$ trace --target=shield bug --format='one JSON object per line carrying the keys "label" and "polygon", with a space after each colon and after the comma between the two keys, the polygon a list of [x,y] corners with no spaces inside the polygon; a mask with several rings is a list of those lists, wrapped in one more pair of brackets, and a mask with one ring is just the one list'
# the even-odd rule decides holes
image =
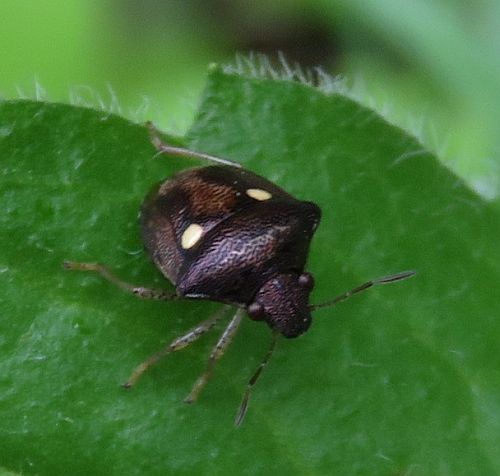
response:
{"label": "shield bug", "polygon": [[168,354],[182,349],[210,330],[232,307],[237,309],[212,351],[205,370],[195,383],[185,402],[190,403],[196,401],[200,392],[212,375],[216,364],[231,342],[245,314],[253,320],[266,322],[273,332],[268,351],[247,384],[235,421],[236,426],[240,425],[246,413],[251,391],[272,355],[278,336],[294,338],[304,333],[311,325],[311,312],[319,308],[334,305],[375,285],[391,283],[411,277],[415,272],[408,271],[371,280],[329,301],[319,304],[309,304],[309,296],[315,284],[311,274],[304,271],[312,237],[320,221],[321,209],[312,202],[298,200],[273,183],[243,168],[235,162],[163,143],[154,126],[149,125],[153,143],[160,153],[209,161],[216,165],[185,170],[155,186],[146,198],[141,208],[140,223],[145,246],[156,266],[175,287],[175,292],[152,289],[133,285],[121,280],[102,264],[65,262],[65,268],[96,272],[123,289],[141,298],[165,300],[182,299],[203,299],[225,303],[219,312],[198,324],[137,367],[123,387],[131,388],[146,370]]}

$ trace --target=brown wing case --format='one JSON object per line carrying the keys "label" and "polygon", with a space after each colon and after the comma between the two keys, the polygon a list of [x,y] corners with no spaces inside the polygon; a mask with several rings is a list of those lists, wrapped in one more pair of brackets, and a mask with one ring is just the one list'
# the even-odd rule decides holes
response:
{"label": "brown wing case", "polygon": [[[219,254],[230,245],[231,240],[237,239],[238,229],[241,234],[251,232],[260,234],[260,238],[254,238],[259,242],[267,240],[267,250],[274,249],[284,243],[284,235],[301,226],[293,216],[295,208],[300,216],[301,202],[271,182],[249,171],[229,166],[212,166],[183,171],[174,177],[159,184],[150,192],[141,209],[141,227],[146,248],[150,253],[155,264],[172,283],[177,286],[182,275],[191,276],[189,289],[193,288],[195,271],[188,271],[198,256],[202,254],[205,260],[204,265],[212,268],[217,264],[213,254],[208,257],[209,253],[221,239]],[[187,249],[182,247],[182,237],[192,223],[201,226],[202,232],[195,245]],[[272,228],[273,215],[280,215],[282,222],[288,216],[289,222],[280,224],[280,228]],[[271,197],[260,200],[258,195],[250,193],[251,191],[267,192]],[[263,215],[271,227],[265,230],[261,225]],[[319,209],[315,206],[315,221],[319,222]],[[289,210],[283,215],[283,205]],[[262,251],[259,244],[256,250]],[[251,220],[253,229],[249,230]],[[231,222],[233,216],[238,217]]]}

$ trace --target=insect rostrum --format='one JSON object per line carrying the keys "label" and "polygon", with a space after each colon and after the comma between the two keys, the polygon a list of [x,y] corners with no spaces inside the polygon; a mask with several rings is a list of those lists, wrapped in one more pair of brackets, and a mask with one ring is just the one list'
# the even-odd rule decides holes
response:
{"label": "insect rostrum", "polygon": [[[278,335],[293,339],[305,332],[311,324],[311,311],[317,308],[335,304],[374,285],[397,281],[412,276],[414,272],[406,272],[370,281],[326,303],[315,305],[309,305],[309,295],[315,284],[311,274],[304,271],[312,237],[320,221],[321,212],[318,206],[311,202],[298,200],[273,183],[228,160],[168,145],[162,142],[155,130],[151,127],[153,143],[159,151],[167,154],[208,160],[219,164],[186,170],[154,187],[141,206],[140,221],[145,246],[156,266],[175,287],[175,293],[134,286],[119,279],[101,264],[65,262],[66,268],[100,272],[102,276],[139,297],[165,300],[176,299],[203,299],[220,302],[238,309],[211,353],[206,369],[194,385],[185,401],[194,402],[212,374],[216,363],[231,342],[245,313],[252,319],[264,321],[272,330],[273,336],[269,350],[249,382],[237,415],[236,424],[240,425],[246,412],[251,390],[271,356]],[[227,305],[220,312],[191,329],[168,346],[137,367],[124,386],[131,387],[144,372],[166,354],[182,349],[211,329],[223,315]]]}

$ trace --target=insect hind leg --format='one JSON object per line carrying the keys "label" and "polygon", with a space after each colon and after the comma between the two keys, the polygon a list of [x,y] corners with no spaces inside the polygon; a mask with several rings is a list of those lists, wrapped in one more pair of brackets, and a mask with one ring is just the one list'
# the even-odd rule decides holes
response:
{"label": "insect hind leg", "polygon": [[155,148],[161,153],[187,158],[199,159],[223,165],[227,165],[239,168],[243,167],[239,163],[223,158],[181,147],[174,146],[164,142],[158,130],[151,122],[147,122],[146,125],[150,134],[151,141]]}
{"label": "insect hind leg", "polygon": [[66,261],[62,264],[65,269],[91,272],[95,272],[102,276],[105,279],[114,284],[121,289],[142,299],[163,300],[172,300],[179,299],[175,292],[138,286],[125,282],[108,269],[105,265],[98,263],[78,262]]}

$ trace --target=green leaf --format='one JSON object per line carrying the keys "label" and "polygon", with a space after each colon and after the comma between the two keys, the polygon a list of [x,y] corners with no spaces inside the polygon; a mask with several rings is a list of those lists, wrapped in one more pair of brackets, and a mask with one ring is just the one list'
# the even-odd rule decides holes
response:
{"label": "green leaf", "polygon": [[119,387],[136,365],[219,307],[205,302],[148,302],[135,299],[96,276],[62,270],[63,260],[105,262],[125,280],[142,285],[170,288],[143,252],[137,224],[138,206],[152,184],[193,163],[170,157],[157,158],[144,127],[103,112],[57,104],[16,101],[0,104],[1,213],[0,218],[0,318],[0,455],[2,467],[15,473],[44,475],[281,474],[442,475],[497,474],[500,470],[498,448],[500,429],[500,306],[495,287],[500,277],[499,210],[476,195],[409,136],[345,96],[325,93],[296,82],[242,77],[213,70],[197,118],[184,143],[198,150],[228,157],[269,178],[300,198],[317,202],[323,210],[323,220],[314,239],[308,268],[317,278],[312,302],[322,302],[373,277],[410,269],[419,271],[412,280],[373,289],[333,308],[317,310],[311,330],[299,340],[282,340],[254,392],[246,422],[237,430],[232,423],[246,382],[267,349],[270,334],[265,325],[247,320],[197,404],[189,407],[181,402],[205,364],[218,332],[156,365],[129,393]]}

